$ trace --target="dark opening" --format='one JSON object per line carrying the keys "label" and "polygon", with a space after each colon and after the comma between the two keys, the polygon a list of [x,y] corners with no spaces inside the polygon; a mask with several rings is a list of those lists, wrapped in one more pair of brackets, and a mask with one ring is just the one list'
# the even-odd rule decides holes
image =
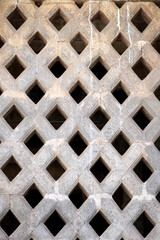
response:
{"label": "dark opening", "polygon": [[16,229],[17,229],[20,224],[20,223],[13,213],[12,212],[10,209],[0,222],[0,226],[5,232],[9,237]]}
{"label": "dark opening", "polygon": [[159,190],[156,196],[157,201],[160,203],[160,192]]}
{"label": "dark opening", "polygon": [[37,54],[45,47],[46,43],[44,39],[40,33],[38,32],[34,34],[34,35],[28,42],[29,45],[36,54]]}
{"label": "dark opening", "polygon": [[141,107],[138,112],[134,115],[133,119],[139,127],[143,130],[147,127],[147,125],[151,122],[152,118],[146,111],[144,107]]}
{"label": "dark opening", "polygon": [[126,2],[120,1],[116,1],[115,3],[118,8],[121,8],[125,3]]}
{"label": "dark opening", "polygon": [[103,78],[108,71],[104,65],[103,64],[101,59],[99,58],[91,65],[90,69],[96,77],[100,80]]}
{"label": "dark opening", "polygon": [[145,79],[147,76],[151,71],[152,70],[148,63],[142,58],[140,58],[132,68],[132,69],[141,80]]}
{"label": "dark opening", "polygon": [[83,89],[83,87],[82,89],[79,83],[77,84],[71,89],[70,94],[75,101],[79,104],[87,95],[86,93]]}
{"label": "dark opening", "polygon": [[12,181],[18,174],[21,170],[20,166],[19,166],[13,156],[2,166],[2,168],[1,169],[6,176],[7,176],[10,181]]}
{"label": "dark opening", "polygon": [[105,15],[101,12],[99,11],[91,20],[91,21],[98,31],[100,32],[108,25],[109,21]]}
{"label": "dark opening", "polygon": [[160,36],[159,34],[157,38],[156,36],[156,38],[152,43],[152,45],[156,50],[160,55]]}
{"label": "dark opening", "polygon": [[112,196],[114,200],[121,210],[122,210],[127,206],[131,199],[129,195],[128,195],[126,190],[125,189],[122,184],[117,188],[117,189]]}
{"label": "dark opening", "polygon": [[26,18],[23,13],[22,13],[18,7],[7,17],[8,20],[16,30],[18,30],[26,20]]}
{"label": "dark opening", "polygon": [[38,135],[36,131],[34,131],[34,132],[30,134],[30,135],[25,142],[25,144],[32,153],[35,154],[38,152],[43,145],[44,144]]}
{"label": "dark opening", "polygon": [[151,21],[150,17],[144,12],[142,8],[141,8],[132,19],[131,22],[132,20],[132,22],[139,31],[142,32],[145,30],[150,23]]}
{"label": "dark opening", "polygon": [[75,4],[76,4],[78,8],[82,8],[83,4],[84,4],[84,0],[75,0]]}
{"label": "dark opening", "polygon": [[154,143],[154,144],[159,151],[160,151],[160,135],[158,138]]}
{"label": "dark opening", "polygon": [[71,45],[78,54],[81,54],[82,52],[86,47],[87,46],[86,41],[85,41],[83,36],[79,33],[80,34],[78,34],[72,39],[70,43]]}
{"label": "dark opening", "polygon": [[102,235],[102,234],[109,226],[110,225],[103,216],[101,212],[98,212],[92,219],[89,223],[97,234],[100,236]]}
{"label": "dark opening", "polygon": [[50,71],[53,73],[56,78],[59,78],[66,70],[66,68],[63,64],[59,58],[58,58],[52,62],[49,66]]}
{"label": "dark opening", "polygon": [[154,92],[155,95],[160,102],[160,84]]}
{"label": "dark opening", "polygon": [[6,66],[6,68],[15,79],[25,70],[25,68],[21,63],[17,56],[15,56]]}
{"label": "dark opening", "polygon": [[2,48],[2,47],[5,43],[5,42],[0,35],[0,48]]}
{"label": "dark opening", "polygon": [[87,145],[83,140],[79,132],[78,131],[70,141],[69,144],[74,151],[79,157],[82,153],[87,147]]}
{"label": "dark opening", "polygon": [[134,223],[134,225],[144,238],[149,234],[154,227],[153,223],[149,220],[149,218],[146,213],[147,212],[143,212],[137,219]]}
{"label": "dark opening", "polygon": [[65,170],[61,163],[60,164],[60,160],[57,158],[56,158],[49,164],[50,165],[46,168],[49,173],[53,178],[54,180],[58,180],[63,174],[65,171]]}
{"label": "dark opening", "polygon": [[78,210],[86,200],[87,198],[86,194],[85,194],[80,185],[81,184],[77,184],[74,189],[73,189],[69,195],[69,197],[72,202],[76,207]]}
{"label": "dark opening", "polygon": [[121,33],[114,39],[114,41],[112,43],[113,48],[121,55],[123,54],[128,47],[129,43],[128,45],[128,42]]}
{"label": "dark opening", "polygon": [[64,227],[66,223],[65,222],[58,212],[55,210],[51,215],[45,222],[44,225],[45,223],[45,225],[53,235],[54,236],[56,236],[60,230]]}
{"label": "dark opening", "polygon": [[66,121],[66,116],[65,118],[63,113],[62,115],[62,110],[59,109],[59,107],[54,108],[49,114],[48,114],[46,118],[47,118],[50,123],[56,130],[60,128],[62,124]]}
{"label": "dark opening", "polygon": [[66,18],[63,13],[62,13],[60,9],[50,18],[50,20],[51,22],[58,31],[59,31],[65,26],[67,22]]}
{"label": "dark opening", "polygon": [[102,182],[107,175],[108,175],[109,171],[108,169],[103,162],[102,158],[100,157],[96,162],[91,168],[90,170],[95,177],[99,182]]}
{"label": "dark opening", "polygon": [[118,85],[113,89],[112,93],[114,97],[115,97],[120,104],[122,104],[128,97],[127,93],[126,93],[125,89],[121,83],[122,82],[118,83]]}
{"label": "dark opening", "polygon": [[124,134],[125,133],[120,132],[117,137],[116,137],[112,143],[112,144],[117,151],[122,155],[127,151],[130,146],[126,137]]}
{"label": "dark opening", "polygon": [[160,9],[160,3],[156,1],[154,2]]}
{"label": "dark opening", "polygon": [[3,116],[6,121],[11,127],[13,129],[15,129],[23,119],[22,115],[20,113],[14,104],[7,113]]}
{"label": "dark opening", "polygon": [[135,167],[133,170],[134,170],[134,171],[141,180],[143,182],[147,181],[150,176],[151,176],[152,172],[148,166],[147,165],[149,164],[146,164],[144,159],[142,158],[139,162]]}
{"label": "dark opening", "polygon": [[43,0],[34,0],[34,2],[37,7],[41,7],[42,3],[43,5]]}
{"label": "dark opening", "polygon": [[109,119],[109,118],[105,112],[104,111],[104,110],[99,107],[90,117],[90,118],[92,121],[96,126],[99,130],[102,130],[104,126],[105,126]]}
{"label": "dark opening", "polygon": [[42,194],[40,192],[35,184],[33,184],[26,192],[24,195],[25,198],[32,208],[35,208],[43,198]]}
{"label": "dark opening", "polygon": [[36,104],[37,104],[44,95],[45,94],[42,90],[37,83],[36,81],[30,88],[29,86],[29,88],[26,92],[28,97]]}

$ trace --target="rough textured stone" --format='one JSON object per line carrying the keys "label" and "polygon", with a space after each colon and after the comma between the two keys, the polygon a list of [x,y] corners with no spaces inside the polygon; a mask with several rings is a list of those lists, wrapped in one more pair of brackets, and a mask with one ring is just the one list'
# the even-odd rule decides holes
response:
{"label": "rough textured stone", "polygon": [[[21,169],[17,176],[10,182],[4,172],[0,170],[0,226],[6,214],[10,209],[21,225],[8,237],[4,230],[0,227],[0,240],[31,240],[49,240],[53,239],[60,240],[120,240],[139,240],[144,239],[142,233],[148,225],[142,227],[141,234],[137,229],[134,223],[144,211],[154,228],[145,239],[150,240],[160,240],[160,206],[158,195],[160,188],[160,144],[157,140],[160,135],[160,105],[158,93],[154,94],[160,83],[160,57],[153,44],[160,32],[160,1],[128,1],[116,1],[118,4],[124,2],[123,6],[116,5],[114,1],[77,1],[67,0],[43,0],[42,5],[31,0],[0,0],[0,93],[0,142],[0,169],[4,166],[12,156]],[[54,237],[44,224],[55,210],[64,221],[64,226]],[[3,117],[14,104],[22,115],[23,119],[18,126],[12,129]],[[34,183],[43,198],[35,208],[31,207],[23,196]],[[71,201],[69,195],[78,183],[87,198],[78,210]],[[95,232],[90,223],[99,211],[109,225],[100,236]],[[90,169],[100,157],[109,172],[100,183]],[[57,107],[66,121],[56,130],[45,117]],[[134,170],[134,169],[142,158],[151,172],[151,176],[143,183]],[[97,127],[89,117],[99,108],[108,116],[108,120],[102,129]],[[69,144],[77,132],[88,147],[78,156]],[[57,159],[64,170],[57,182],[46,169],[54,159]],[[35,132],[42,142],[42,147],[35,155],[28,149],[25,144]],[[150,122],[143,131],[133,119],[136,114],[142,107]],[[26,95],[36,82],[44,94],[36,104]],[[15,79],[7,69],[16,56],[24,71]],[[8,17],[17,8],[23,20],[23,24],[16,30],[9,21]],[[132,20],[141,8],[143,11],[142,18],[148,25],[142,32],[137,29]],[[37,32],[44,43],[43,48],[37,53],[28,45]],[[108,71],[100,80],[90,70],[99,60]],[[86,46],[80,54],[76,52],[71,43],[79,33]],[[72,98],[70,93],[79,84],[86,94],[78,103]],[[124,145],[122,140],[117,143],[124,154],[119,153],[114,147],[113,143],[120,132],[129,145],[128,150],[124,153]],[[112,94],[119,83],[128,97],[121,103]],[[119,54],[112,44],[119,35],[125,43],[126,50]],[[96,15],[108,21],[106,25],[100,32],[92,22]],[[137,70],[139,74],[146,74],[143,63],[149,74],[144,78],[139,78],[132,68],[141,59],[143,64]],[[120,185],[119,202],[126,206],[122,211],[112,197]],[[61,15],[61,20],[58,24],[58,30],[51,20],[56,17]],[[124,199],[125,193],[132,200],[128,203]],[[63,74],[55,78],[57,69]],[[37,144],[33,140],[31,144],[37,149]],[[75,149],[79,143],[75,141]],[[54,64],[57,64],[55,68],[51,69]],[[99,64],[97,68],[101,72]],[[11,70],[15,72],[16,67]],[[146,223],[141,220],[142,225]],[[97,221],[97,225],[102,223]],[[77,189],[77,197],[79,193]]]}

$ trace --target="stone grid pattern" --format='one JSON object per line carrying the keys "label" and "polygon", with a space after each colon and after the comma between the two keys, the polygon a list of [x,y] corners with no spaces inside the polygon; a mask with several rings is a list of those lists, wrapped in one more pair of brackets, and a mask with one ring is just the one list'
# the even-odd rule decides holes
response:
{"label": "stone grid pattern", "polygon": [[[160,187],[160,154],[154,143],[160,134],[160,103],[153,93],[160,82],[160,56],[150,44],[160,31],[160,9],[153,3],[149,2],[125,3],[119,11],[115,3],[106,1],[85,2],[81,10],[71,1],[58,1],[46,0],[39,9],[29,0],[9,0],[0,2],[0,34],[6,42],[0,51],[0,86],[3,90],[0,100],[0,137],[1,141],[0,148],[0,168],[12,155],[23,169],[11,183],[0,170],[0,220],[10,208],[21,224],[9,238],[0,228],[0,240],[24,240],[32,238],[36,240],[49,240],[53,239],[60,240],[74,240],[77,236],[81,240],[117,240],[123,238],[127,240],[140,240],[144,238],[136,229],[133,223],[144,209],[156,225],[146,239],[160,240],[160,205],[155,196]],[[54,237],[43,223],[56,208],[66,222],[65,227]],[[100,209],[111,224],[106,231],[99,237],[88,223]],[[59,106],[68,118],[62,126],[57,130],[52,127],[45,117],[55,105]],[[143,156],[154,170],[149,180],[143,184],[133,171],[134,167],[142,157]],[[130,202],[122,212],[111,196],[122,182],[132,197]],[[78,182],[83,186],[88,198],[78,211],[67,196]],[[100,156],[110,169],[110,172],[101,184],[95,179],[89,169]],[[2,117],[14,103],[24,116],[23,120],[13,131]],[[34,156],[25,146],[24,141],[35,128],[45,143],[38,153]],[[140,7],[149,15],[152,21],[144,32],[140,33],[130,21]],[[23,196],[32,183],[36,184],[44,197],[34,210],[30,207]],[[57,156],[68,170],[56,182],[49,175],[46,170],[47,165]],[[144,106],[153,118],[149,125],[142,131],[131,118],[141,106]],[[153,69],[149,75],[142,81],[134,73],[131,68],[141,56],[148,62]],[[85,151],[78,157],[67,143],[77,131],[81,133],[88,145]],[[111,117],[101,132],[89,118],[99,105]],[[110,69],[102,80],[98,80],[92,73],[89,68],[92,62],[100,56]],[[121,130],[129,139],[131,146],[122,157],[114,148],[111,143]],[[25,92],[33,83],[37,79],[46,93],[38,104],[34,104],[28,97]],[[26,67],[25,71],[15,80],[4,66],[16,55]],[[43,50],[37,55],[32,51],[27,42],[38,30],[48,43]],[[27,19],[20,29],[16,31],[6,18],[13,11],[16,5],[21,10]],[[78,79],[88,92],[87,96],[79,105],[74,101],[68,92]],[[120,31],[131,44],[121,57],[110,44]],[[59,79],[55,78],[48,68],[49,64],[58,56],[66,64],[67,70]],[[110,93],[120,80],[131,94],[122,105]],[[58,32],[48,19],[60,8],[68,20],[67,24]],[[84,51],[79,56],[74,50],[70,44],[71,39],[79,32],[84,36],[88,43]],[[100,34],[90,21],[90,20],[99,10],[109,19],[109,23]]]}

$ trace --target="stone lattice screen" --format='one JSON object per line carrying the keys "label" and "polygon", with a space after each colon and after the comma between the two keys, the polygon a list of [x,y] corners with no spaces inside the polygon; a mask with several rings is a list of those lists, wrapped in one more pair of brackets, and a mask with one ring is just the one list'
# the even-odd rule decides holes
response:
{"label": "stone lattice screen", "polygon": [[26,0],[0,0],[0,115],[0,219],[0,240],[49,240],[53,239],[60,240],[139,240],[144,239],[160,240],[160,101],[160,4],[152,2],[71,1],[53,0],[36,1]]}

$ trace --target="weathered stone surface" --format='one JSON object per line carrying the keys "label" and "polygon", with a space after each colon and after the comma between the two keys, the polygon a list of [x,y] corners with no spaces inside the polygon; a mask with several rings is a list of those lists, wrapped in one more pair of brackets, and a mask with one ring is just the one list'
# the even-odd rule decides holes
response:
{"label": "weathered stone surface", "polygon": [[[39,240],[73,240],[77,239],[82,240],[121,240],[140,240],[144,237],[143,232],[148,225],[142,227],[141,233],[135,228],[134,223],[144,210],[153,227],[146,239],[155,240],[160,240],[160,206],[158,194],[160,187],[160,145],[157,140],[160,135],[160,105],[158,92],[154,93],[160,84],[160,55],[152,45],[160,33],[160,6],[159,1],[141,1],[115,1],[118,2],[125,2],[122,7],[118,8],[114,1],[85,1],[81,9],[71,0],[44,0],[41,6],[37,7],[32,0],[0,0],[0,37],[3,45],[0,49],[0,108],[0,168],[3,168],[12,155],[21,169],[14,179],[10,182],[4,172],[0,170],[0,225],[1,227],[4,217],[10,209],[20,223],[19,227],[8,237],[4,230],[0,227],[0,240],[24,240],[28,239]],[[45,222],[55,210],[66,224],[55,237],[47,228]],[[33,210],[23,196],[34,183],[44,198]],[[14,104],[22,115],[23,119],[18,126],[12,129],[3,117]],[[99,236],[89,223],[99,211],[109,224],[108,228]],[[78,183],[87,199],[78,210],[71,201],[69,195]],[[90,170],[100,157],[109,172],[102,182],[98,181]],[[131,200],[123,210],[116,203],[112,196],[121,185]],[[134,168],[142,158],[151,172],[151,176],[144,182],[136,175]],[[56,130],[46,118],[57,107],[65,119],[64,123]],[[104,127],[99,129],[89,117],[99,108],[106,114],[108,120]],[[56,158],[65,171],[56,181],[47,170],[50,163]],[[8,70],[8,65],[16,55],[24,70],[15,80]],[[30,151],[26,144],[36,133],[42,142],[42,147],[35,155]],[[43,40],[45,46],[37,54],[29,45],[30,40],[38,32]],[[133,119],[142,106],[149,123],[143,131]],[[87,147],[80,155],[76,154],[78,141],[75,141],[75,152],[69,144],[77,132]],[[36,104],[28,97],[28,92],[36,83],[44,94]],[[70,43],[79,33],[87,46],[79,55]],[[11,25],[9,16],[16,8],[24,22],[17,30]],[[108,72],[99,80],[91,70],[99,60]],[[74,87],[79,84],[86,94],[78,104],[71,95]],[[119,34],[126,45],[126,50],[120,55],[112,44]],[[127,97],[122,104],[111,94],[120,84]],[[98,15],[106,24],[102,31],[97,30],[93,22]],[[134,25],[133,19],[141,8],[140,31]],[[51,23],[58,13],[62,18],[58,26],[62,27],[60,31]],[[140,67],[133,71],[135,64],[141,59]],[[33,140],[29,146],[37,148],[37,141]],[[143,126],[144,120],[141,115],[138,119]],[[142,32],[142,24],[143,20],[147,26]],[[119,197],[126,203],[122,193],[119,193]],[[57,78],[55,72],[58,67],[60,73]],[[128,143],[128,150],[125,149],[124,140]],[[115,141],[120,132],[122,139]],[[56,165],[57,171],[60,171],[60,166]],[[118,43],[117,48],[121,48],[122,44]],[[147,77],[140,77],[146,73],[147,68]],[[121,149],[120,154],[114,147]],[[15,66],[12,71],[18,71]],[[100,169],[98,174],[103,174]],[[15,14],[12,20],[16,20]],[[56,68],[52,68],[58,62]],[[103,71],[99,67],[97,71]],[[97,221],[97,225],[102,223]]]}

